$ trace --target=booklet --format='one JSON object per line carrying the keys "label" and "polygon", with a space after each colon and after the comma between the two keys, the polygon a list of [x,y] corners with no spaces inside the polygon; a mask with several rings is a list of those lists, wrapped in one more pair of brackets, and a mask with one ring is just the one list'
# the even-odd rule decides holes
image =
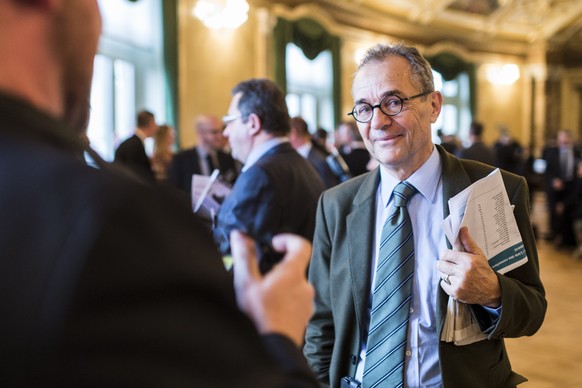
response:
{"label": "booklet", "polygon": [[[513,212],[513,207],[510,203],[502,178],[500,170],[496,169],[486,177],[477,181],[448,201],[450,214],[443,222],[443,229],[447,238],[455,250],[462,250],[458,235],[461,227],[466,226],[475,241],[483,251],[493,269],[497,272],[503,274],[526,263],[528,259],[525,249]],[[449,342],[453,342],[457,345],[465,345],[485,339],[486,335],[482,333],[470,307],[457,301],[450,297],[441,340]]]}
{"label": "booklet", "polygon": [[513,207],[510,203],[499,169],[496,169],[486,177],[476,182],[449,200],[450,215],[443,221],[443,228],[446,236],[454,249],[459,250],[460,246],[458,238],[458,233],[461,227],[467,226],[473,238],[484,252],[492,268],[499,273],[503,274],[527,262],[526,253],[513,212]]}
{"label": "booklet", "polygon": [[213,223],[219,208],[222,204],[227,195],[231,192],[232,186],[220,179],[220,171],[217,169],[209,176],[193,174],[192,181],[192,199],[193,211]]}

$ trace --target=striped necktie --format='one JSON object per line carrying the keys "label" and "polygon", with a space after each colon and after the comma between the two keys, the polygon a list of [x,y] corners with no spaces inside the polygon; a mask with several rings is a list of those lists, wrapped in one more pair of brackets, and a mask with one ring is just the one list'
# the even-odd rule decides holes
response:
{"label": "striped necktie", "polygon": [[367,388],[380,387],[401,387],[403,383],[405,353],[410,304],[412,296],[412,290],[414,267],[414,242],[411,222],[406,206],[407,201],[417,192],[416,188],[407,182],[400,182],[393,191],[395,210],[387,219],[383,227],[376,269],[375,283],[369,329],[363,379],[363,386]]}

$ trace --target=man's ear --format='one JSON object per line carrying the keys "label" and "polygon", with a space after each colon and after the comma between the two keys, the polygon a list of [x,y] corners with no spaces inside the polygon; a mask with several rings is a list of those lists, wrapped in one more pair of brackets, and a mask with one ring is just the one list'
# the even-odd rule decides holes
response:
{"label": "man's ear", "polygon": [[431,102],[432,108],[431,119],[431,123],[435,123],[439,116],[442,108],[443,97],[441,93],[438,91],[434,91],[431,95]]}
{"label": "man's ear", "polygon": [[251,113],[248,117],[247,124],[249,128],[249,134],[253,136],[258,134],[262,128],[262,122],[259,116],[254,113]]}

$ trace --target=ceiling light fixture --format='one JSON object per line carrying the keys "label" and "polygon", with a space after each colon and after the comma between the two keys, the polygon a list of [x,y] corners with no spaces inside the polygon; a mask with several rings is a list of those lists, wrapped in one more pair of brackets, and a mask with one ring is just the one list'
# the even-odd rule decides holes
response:
{"label": "ceiling light fixture", "polygon": [[244,0],[198,0],[192,12],[195,17],[202,21],[205,26],[214,29],[235,29],[241,26],[248,18],[249,4]]}
{"label": "ceiling light fixture", "polygon": [[516,82],[520,77],[520,71],[518,65],[514,64],[506,64],[502,65],[490,65],[487,70],[487,78],[492,84],[499,85],[510,85]]}

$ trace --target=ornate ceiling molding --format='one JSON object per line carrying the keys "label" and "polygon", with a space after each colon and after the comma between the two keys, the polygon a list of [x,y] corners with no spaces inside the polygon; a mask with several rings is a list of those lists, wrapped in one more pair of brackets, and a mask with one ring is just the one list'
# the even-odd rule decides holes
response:
{"label": "ornate ceiling molding", "polygon": [[290,15],[306,15],[316,18],[336,35],[356,37],[366,33],[378,40],[401,40],[421,46],[432,47],[447,42],[464,48],[467,52],[476,53],[511,55],[526,58],[532,45],[549,41],[560,49],[565,49],[570,42],[579,38],[580,42],[576,47],[582,47],[582,1],[578,0],[373,0],[320,0],[316,2],[305,0],[248,0]]}

